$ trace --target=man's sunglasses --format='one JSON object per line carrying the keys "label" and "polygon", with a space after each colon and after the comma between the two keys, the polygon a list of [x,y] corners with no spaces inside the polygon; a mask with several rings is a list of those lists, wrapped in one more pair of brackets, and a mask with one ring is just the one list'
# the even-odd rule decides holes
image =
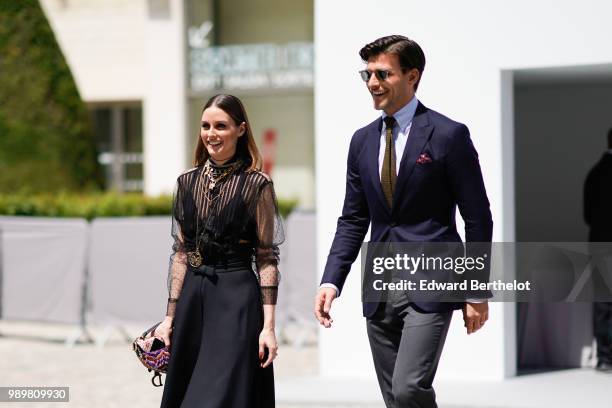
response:
{"label": "man's sunglasses", "polygon": [[377,79],[381,81],[385,81],[388,77],[391,72],[390,70],[374,70],[373,72],[366,70],[360,70],[359,73],[361,77],[364,82],[369,82],[370,79],[373,73],[376,75]]}

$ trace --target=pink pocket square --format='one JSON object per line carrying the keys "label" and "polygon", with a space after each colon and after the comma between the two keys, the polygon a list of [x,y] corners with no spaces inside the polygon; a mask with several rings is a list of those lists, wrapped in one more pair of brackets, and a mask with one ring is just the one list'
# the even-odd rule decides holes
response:
{"label": "pink pocket square", "polygon": [[416,162],[418,164],[424,164],[432,162],[432,160],[430,156],[426,153],[422,153],[424,154],[420,154],[420,155]]}

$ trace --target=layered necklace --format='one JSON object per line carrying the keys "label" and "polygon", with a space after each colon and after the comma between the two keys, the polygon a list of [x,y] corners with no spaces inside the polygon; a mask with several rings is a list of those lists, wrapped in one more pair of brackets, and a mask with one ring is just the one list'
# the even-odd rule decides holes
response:
{"label": "layered necklace", "polygon": [[206,180],[205,183],[206,188],[205,193],[208,199],[212,200],[217,198],[222,195],[223,189],[221,185],[217,195],[215,192],[215,187],[220,184],[220,183],[238,170],[243,163],[240,159],[228,164],[220,165],[213,164],[210,159],[204,165],[203,174]]}
{"label": "layered necklace", "polygon": [[[212,210],[212,206],[213,202],[222,197],[225,191],[224,184],[222,182],[228,178],[242,167],[243,162],[239,159],[228,164],[220,165],[215,165],[209,158],[204,165],[201,175],[204,179],[204,194],[209,203],[209,211]],[[189,263],[192,267],[197,268],[201,266],[203,262],[203,258],[200,251],[201,232],[199,229],[199,222],[200,216],[196,211],[196,246],[194,250],[187,253],[187,258]]]}

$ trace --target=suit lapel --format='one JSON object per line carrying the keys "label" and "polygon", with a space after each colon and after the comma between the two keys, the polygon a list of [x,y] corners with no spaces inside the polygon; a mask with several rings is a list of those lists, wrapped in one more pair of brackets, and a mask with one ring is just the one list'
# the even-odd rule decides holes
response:
{"label": "suit lapel", "polygon": [[427,108],[419,102],[411,127],[403,154],[401,159],[399,173],[397,178],[395,191],[393,196],[394,208],[397,208],[397,204],[400,197],[402,197],[403,191],[414,169],[418,158],[430,137],[433,127],[429,122],[427,112]]}
{"label": "suit lapel", "polygon": [[382,207],[385,208],[388,213],[390,213],[390,208],[384,196],[380,179],[378,157],[379,159],[380,142],[382,127],[382,119],[379,119],[374,126],[371,126],[367,139],[368,143],[367,149],[368,171],[372,181],[376,195]]}

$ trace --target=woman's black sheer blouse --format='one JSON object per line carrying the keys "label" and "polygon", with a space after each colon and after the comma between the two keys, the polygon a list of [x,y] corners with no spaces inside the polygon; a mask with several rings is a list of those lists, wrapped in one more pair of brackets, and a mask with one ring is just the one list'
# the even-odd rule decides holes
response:
{"label": "woman's black sheer blouse", "polygon": [[[257,171],[247,171],[242,164],[240,168],[215,185],[213,190],[208,189],[210,179],[205,170],[205,166],[200,166],[186,172],[178,177],[174,193],[172,221],[172,236],[174,240],[168,275],[169,299],[178,299],[182,288],[184,277],[188,267],[187,253],[199,246],[205,264],[216,263],[222,264],[224,259],[239,257],[251,259],[255,262],[262,298],[264,304],[276,304],[278,287],[280,277],[278,269],[279,255],[278,247],[284,238],[281,220],[272,182],[264,173]],[[176,301],[168,300],[167,316],[174,316]],[[213,171],[217,174],[236,162],[219,166],[210,163]]]}

